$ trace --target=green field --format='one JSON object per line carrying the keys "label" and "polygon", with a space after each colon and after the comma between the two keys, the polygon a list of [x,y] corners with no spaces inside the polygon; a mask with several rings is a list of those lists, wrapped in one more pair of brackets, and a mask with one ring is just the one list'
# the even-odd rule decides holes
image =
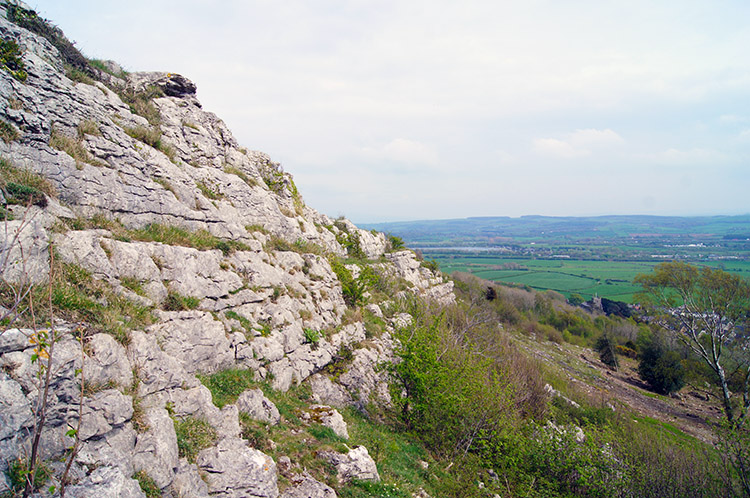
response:
{"label": "green field", "polygon": [[[575,292],[586,299],[596,296],[627,302],[633,302],[633,295],[640,289],[631,283],[637,274],[649,272],[659,262],[623,261],[596,261],[557,259],[541,259],[507,258],[495,255],[476,255],[468,256],[442,253],[438,251],[424,251],[425,258],[437,260],[442,271],[449,274],[457,271],[471,273],[481,278],[493,281],[525,285],[538,290],[554,290],[568,297]],[[750,278],[750,262],[709,263],[713,267],[721,267],[727,271],[738,274],[746,278]]]}

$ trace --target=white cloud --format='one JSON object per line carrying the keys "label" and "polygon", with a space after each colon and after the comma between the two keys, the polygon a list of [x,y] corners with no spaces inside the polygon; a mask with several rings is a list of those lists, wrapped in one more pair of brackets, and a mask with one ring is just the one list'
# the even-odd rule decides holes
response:
{"label": "white cloud", "polygon": [[583,149],[577,149],[570,144],[569,142],[551,138],[540,138],[534,140],[534,146],[535,150],[544,155],[565,158],[570,158],[581,157],[589,155],[590,151]]}
{"label": "white cloud", "polygon": [[579,129],[565,136],[564,139],[546,138],[539,138],[534,140],[534,149],[538,152],[544,155],[553,156],[564,158],[572,158],[590,156],[594,151],[598,151],[624,143],[622,137],[610,129],[599,130],[597,129]]}

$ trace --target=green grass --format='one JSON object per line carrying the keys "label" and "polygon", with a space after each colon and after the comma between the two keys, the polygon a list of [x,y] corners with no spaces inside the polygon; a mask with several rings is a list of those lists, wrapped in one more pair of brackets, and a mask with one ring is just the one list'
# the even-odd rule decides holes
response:
{"label": "green grass", "polygon": [[144,471],[142,470],[135,473],[132,477],[133,479],[137,480],[142,491],[143,491],[147,498],[158,498],[162,496],[161,490],[156,484],[153,478],[152,478]]}
{"label": "green grass", "polygon": [[9,143],[19,139],[20,138],[20,134],[16,128],[11,124],[4,120],[0,119],[0,137],[5,143]]}
{"label": "green grass", "polygon": [[174,419],[174,424],[178,447],[179,456],[186,458],[189,462],[194,463],[197,455],[201,450],[209,447],[215,444],[218,438],[216,431],[207,421],[193,417],[188,417],[181,419]]}
{"label": "green grass", "polygon": [[163,309],[166,311],[183,311],[196,309],[200,303],[200,298],[189,296],[184,296],[174,291],[170,291],[162,305]]}
{"label": "green grass", "polygon": [[107,166],[104,162],[92,157],[83,145],[82,137],[86,134],[79,131],[78,137],[70,137],[61,132],[57,129],[53,127],[51,131],[49,145],[54,148],[66,153],[75,160],[78,169],[82,169],[82,163],[85,163],[96,166]]}
{"label": "green grass", "polygon": [[229,369],[209,375],[198,375],[199,380],[211,391],[213,403],[219,408],[223,408],[227,404],[234,403],[242,392],[250,388],[258,387],[258,383],[254,380],[254,372],[249,370],[235,369]]}
{"label": "green grass", "polygon": [[507,258],[487,255],[483,256],[447,257],[436,254],[436,258],[443,272],[450,273],[457,271],[471,273],[481,278],[493,281],[527,286],[537,290],[554,290],[566,296],[576,293],[587,299],[596,296],[627,302],[633,302],[634,295],[641,289],[631,283],[637,274],[650,272],[657,262],[596,261]]}

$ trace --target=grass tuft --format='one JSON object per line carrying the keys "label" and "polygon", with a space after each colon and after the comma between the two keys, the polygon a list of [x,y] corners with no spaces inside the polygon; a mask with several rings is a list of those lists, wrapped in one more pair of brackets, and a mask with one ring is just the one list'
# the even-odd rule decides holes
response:
{"label": "grass tuft", "polygon": [[210,447],[215,444],[218,438],[217,432],[207,421],[193,417],[187,417],[180,419],[173,419],[174,426],[177,439],[179,457],[185,457],[190,463],[195,463],[196,455],[203,449]]}

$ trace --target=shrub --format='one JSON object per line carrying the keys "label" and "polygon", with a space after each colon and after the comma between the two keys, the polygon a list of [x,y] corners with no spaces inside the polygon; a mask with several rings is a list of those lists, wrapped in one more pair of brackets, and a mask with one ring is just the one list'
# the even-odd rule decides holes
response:
{"label": "shrub", "polygon": [[645,381],[657,392],[661,394],[667,394],[679,390],[684,384],[684,371],[679,355],[674,351],[668,350],[659,337],[655,337],[647,347],[641,352],[639,364],[638,368],[639,376]]}
{"label": "shrub", "polygon": [[617,359],[614,341],[610,335],[604,332],[597,340],[594,346],[595,351],[599,353],[600,360],[606,365],[616,370],[620,367]]}
{"label": "shrub", "polygon": [[357,306],[365,303],[365,294],[371,274],[362,271],[357,279],[354,279],[351,273],[341,261],[336,256],[332,256],[328,259],[332,269],[341,283],[343,296],[347,305],[352,306]]}
{"label": "shrub", "polygon": [[0,66],[12,76],[19,81],[24,82],[27,78],[27,73],[25,69],[25,65],[22,59],[22,53],[17,43],[12,40],[0,40]]}
{"label": "shrub", "polygon": [[394,235],[388,234],[387,237],[387,252],[393,252],[401,250],[405,248],[405,244],[402,238]]}

